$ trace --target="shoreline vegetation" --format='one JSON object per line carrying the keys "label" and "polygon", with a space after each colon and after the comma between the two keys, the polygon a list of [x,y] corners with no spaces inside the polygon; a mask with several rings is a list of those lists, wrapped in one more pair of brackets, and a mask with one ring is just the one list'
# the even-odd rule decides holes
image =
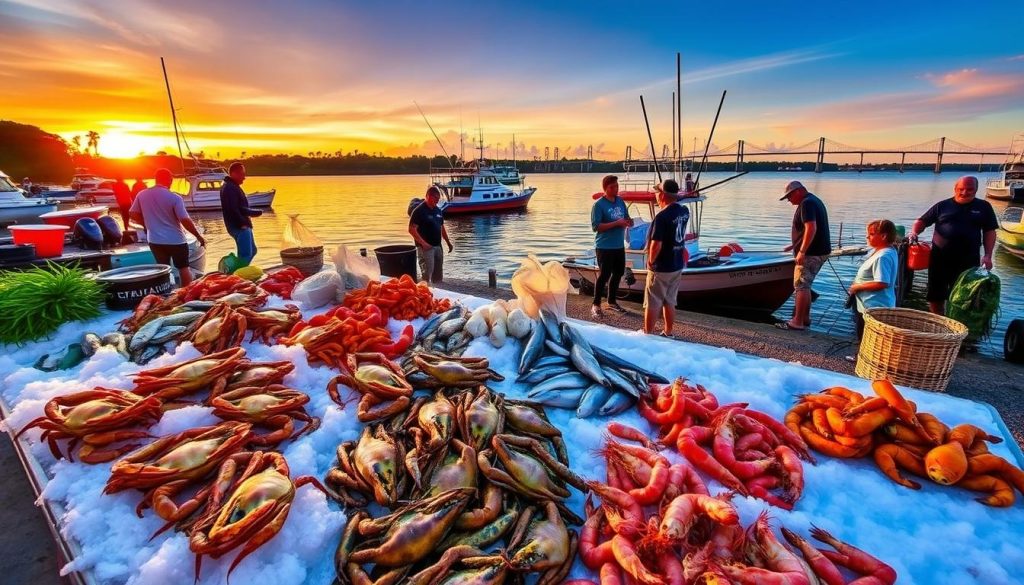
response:
{"label": "shoreline vegetation", "polygon": [[[194,165],[190,159],[183,162],[179,157],[165,152],[125,159],[106,158],[98,155],[98,146],[103,137],[95,132],[87,133],[85,146],[77,135],[71,142],[33,126],[0,119],[0,168],[17,181],[26,175],[36,182],[66,183],[79,166],[103,177],[150,178],[158,168],[168,168],[177,173]],[[343,152],[339,150],[333,153],[318,151],[305,154],[243,154],[238,158],[222,158],[197,152],[197,159],[204,165],[225,166],[236,160],[244,161],[248,174],[255,176],[304,176],[397,175],[422,174],[457,163],[456,157],[412,155],[406,157],[384,156],[379,153]],[[562,158],[556,160],[518,160],[515,164],[523,174],[548,173],[591,173],[598,174],[623,173],[625,162]],[[754,172],[813,172],[815,161],[778,161],[756,160],[744,162],[743,170]],[[825,172],[858,171],[898,171],[898,163],[890,162],[860,165],[825,162],[822,167]],[[943,169],[948,171],[991,172],[998,170],[999,163],[982,164],[943,162]],[[731,172],[736,170],[735,160],[707,162],[706,172]],[[934,162],[917,162],[904,164],[905,171],[933,171]],[[643,166],[634,160],[631,164],[633,172],[654,171],[652,165]],[[492,160],[496,164],[511,164],[512,161]]]}

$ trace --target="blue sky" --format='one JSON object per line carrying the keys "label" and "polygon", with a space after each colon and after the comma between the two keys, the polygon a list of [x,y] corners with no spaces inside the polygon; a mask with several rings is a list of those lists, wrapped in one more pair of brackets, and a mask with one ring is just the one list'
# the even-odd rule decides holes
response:
{"label": "blue sky", "polygon": [[590,144],[605,158],[620,156],[628,143],[640,150],[646,143],[638,97],[644,94],[658,146],[670,142],[676,51],[683,54],[683,132],[685,148],[704,141],[722,89],[729,92],[714,142],[723,146],[741,138],[758,145],[802,144],[823,135],[843,143],[871,147],[915,144],[943,135],[971,145],[1003,146],[1014,132],[1024,131],[1024,6],[1019,2],[987,2],[983,8],[952,2],[763,3],[458,2],[184,1],[10,0],[0,3],[6,41],[0,49],[0,117],[37,124],[70,137],[93,128],[102,134],[101,152],[127,154],[169,146],[171,134],[158,57],[166,56],[179,111],[195,147],[227,153],[357,149],[399,154],[437,150],[412,101],[418,102],[451,149],[457,146],[459,125],[474,136],[478,118],[491,151],[509,149],[512,133],[526,151],[551,146],[579,150]]}

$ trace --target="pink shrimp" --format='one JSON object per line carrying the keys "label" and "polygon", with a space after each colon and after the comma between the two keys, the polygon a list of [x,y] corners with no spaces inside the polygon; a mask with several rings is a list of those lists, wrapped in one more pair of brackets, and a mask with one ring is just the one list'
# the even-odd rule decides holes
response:
{"label": "pink shrimp", "polygon": [[610,434],[621,439],[637,442],[647,449],[656,451],[659,447],[647,437],[645,433],[634,427],[613,421],[608,423],[606,427]]}
{"label": "pink shrimp", "polygon": [[837,539],[825,530],[812,526],[811,533],[812,537],[833,547],[839,552],[825,551],[820,551],[833,562],[843,566],[865,577],[876,579],[882,585],[892,585],[897,580],[897,573],[893,568],[882,561],[859,549]]}
{"label": "pink shrimp", "polygon": [[807,446],[803,439],[779,421],[770,416],[765,413],[750,409],[746,409],[741,413],[762,424],[774,433],[778,438],[791,447],[799,454],[801,458],[815,464],[815,459],[809,451]]}
{"label": "pink shrimp", "polygon": [[735,452],[735,435],[730,422],[730,415],[726,414],[723,419],[718,419],[713,442],[713,452],[716,460],[724,467],[733,473],[737,478],[744,479],[763,474],[776,463],[771,459],[767,459],[752,461],[738,461]]}
{"label": "pink shrimp", "polygon": [[738,513],[731,503],[713,497],[697,494],[682,494],[671,501],[664,510],[659,529],[659,535],[666,540],[677,541],[684,539],[700,514],[706,515],[718,523],[723,524],[738,524]]}
{"label": "pink shrimp", "polygon": [[664,580],[655,573],[651,572],[644,564],[642,560],[638,554],[633,542],[621,535],[615,535],[612,540],[612,549],[617,562],[624,572],[644,585],[665,585]]}
{"label": "pink shrimp", "polygon": [[676,449],[694,465],[728,488],[744,495],[748,493],[742,482],[713,457],[700,447],[700,443],[712,438],[712,432],[710,428],[704,427],[692,427],[681,432]]}
{"label": "pink shrimp", "polygon": [[786,499],[791,502],[795,503],[802,495],[804,485],[803,466],[796,452],[791,448],[785,445],[781,445],[776,448],[775,453],[778,459],[780,467],[783,473],[783,481],[786,491]]}
{"label": "pink shrimp", "polygon": [[805,559],[819,579],[825,585],[846,585],[846,581],[838,568],[816,548],[805,539],[783,526],[781,531],[788,542],[801,551]]}
{"label": "pink shrimp", "polygon": [[601,531],[601,525],[604,519],[603,509],[599,508],[593,512],[588,512],[588,516],[581,530],[578,548],[579,555],[584,565],[595,571],[604,564],[610,562],[614,562],[614,557],[612,553],[610,540],[598,545]]}

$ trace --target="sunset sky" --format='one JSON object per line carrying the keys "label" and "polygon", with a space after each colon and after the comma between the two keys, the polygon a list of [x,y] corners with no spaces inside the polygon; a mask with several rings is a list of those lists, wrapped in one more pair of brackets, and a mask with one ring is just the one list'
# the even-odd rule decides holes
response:
{"label": "sunset sky", "polygon": [[644,95],[658,147],[671,141],[671,104],[677,51],[683,55],[683,137],[686,150],[703,144],[722,90],[729,90],[714,142],[722,147],[741,138],[761,146],[802,144],[823,136],[847,144],[868,147],[901,147],[945,136],[971,146],[1006,147],[1013,133],[1024,131],[1024,7],[1019,0],[967,4],[960,2],[655,2],[382,2],[226,0],[204,1],[0,0],[0,118],[37,125],[68,138],[94,130],[100,133],[99,153],[115,157],[175,148],[159,57],[166,58],[175,102],[191,148],[222,157],[271,152],[348,151],[433,154],[440,151],[413,102],[418,102],[452,154],[458,152],[460,123],[472,141],[480,124],[489,157],[507,153],[515,133],[521,159],[555,146],[573,155],[593,145],[596,158],[621,158],[627,144],[639,152],[647,143],[638,97]]}

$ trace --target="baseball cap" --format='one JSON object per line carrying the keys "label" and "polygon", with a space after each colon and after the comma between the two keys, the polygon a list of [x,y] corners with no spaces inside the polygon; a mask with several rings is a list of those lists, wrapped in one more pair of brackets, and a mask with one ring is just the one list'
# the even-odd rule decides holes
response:
{"label": "baseball cap", "polygon": [[680,190],[678,183],[672,179],[667,179],[654,187],[655,191],[665,192],[665,193],[673,195],[677,195]]}
{"label": "baseball cap", "polygon": [[786,200],[792,192],[798,189],[805,189],[804,185],[799,181],[794,180],[788,183],[785,188],[783,196],[778,200]]}

